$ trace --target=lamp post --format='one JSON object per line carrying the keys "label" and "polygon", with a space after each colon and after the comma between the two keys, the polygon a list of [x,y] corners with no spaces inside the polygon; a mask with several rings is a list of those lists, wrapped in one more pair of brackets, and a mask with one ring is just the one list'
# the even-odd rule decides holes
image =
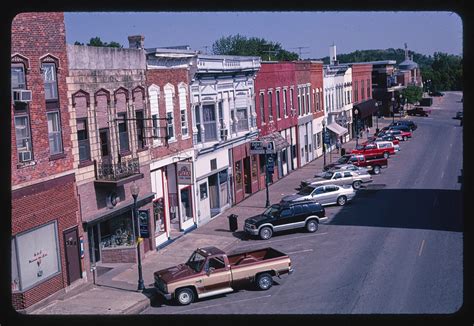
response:
{"label": "lamp post", "polygon": [[355,122],[356,140],[356,149],[358,145],[359,131],[359,118],[358,120],[359,109],[355,108],[354,110]]}
{"label": "lamp post", "polygon": [[394,124],[394,114],[395,102],[395,98],[393,97],[391,98],[392,104],[392,121]]}
{"label": "lamp post", "polygon": [[135,235],[137,240],[136,243],[137,247],[138,267],[138,277],[139,275],[138,284],[138,290],[142,291],[143,290],[145,289],[144,284],[142,273],[141,257],[139,236],[140,234],[139,228],[139,224],[137,210],[137,204],[136,206],[137,199],[140,189],[138,185],[137,185],[134,181],[130,187],[130,191],[134,200],[133,207],[133,224],[134,226],[136,221],[137,228],[136,235],[134,233],[134,237]]}
{"label": "lamp post", "polygon": [[402,116],[402,111],[404,111],[404,105],[405,99],[402,94],[399,95],[400,99],[400,103],[401,107],[400,114],[400,119]]}
{"label": "lamp post", "polygon": [[269,207],[270,206],[269,195],[269,191],[268,178],[269,180],[267,161],[267,149],[268,143],[267,141],[263,141],[264,152],[265,162],[265,176],[266,194],[266,200],[265,207]]}
{"label": "lamp post", "polygon": [[326,165],[326,144],[325,140],[326,136],[326,121],[324,120],[322,121],[323,129],[323,169]]}
{"label": "lamp post", "polygon": [[379,131],[379,127],[378,122],[379,116],[378,105],[379,107],[377,100],[375,104],[377,114],[376,119],[376,135]]}

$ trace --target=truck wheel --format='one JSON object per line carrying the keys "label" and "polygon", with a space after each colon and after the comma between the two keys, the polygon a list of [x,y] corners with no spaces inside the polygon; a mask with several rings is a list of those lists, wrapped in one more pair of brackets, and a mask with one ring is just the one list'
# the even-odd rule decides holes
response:
{"label": "truck wheel", "polygon": [[347,200],[346,196],[341,196],[337,198],[337,204],[340,206],[344,206],[346,204]]}
{"label": "truck wheel", "polygon": [[177,291],[176,298],[179,304],[182,305],[187,305],[193,302],[195,297],[194,293],[191,289],[187,288],[184,288]]}
{"label": "truck wheel", "polygon": [[357,180],[358,181],[354,181],[352,185],[354,189],[358,190],[359,188],[360,190],[361,185],[361,181]]}
{"label": "truck wheel", "polygon": [[272,276],[268,273],[261,273],[256,279],[256,283],[257,287],[261,290],[267,290],[271,288],[273,284],[273,280]]}
{"label": "truck wheel", "polygon": [[407,139],[407,136],[403,136],[403,141],[407,141],[408,137]]}
{"label": "truck wheel", "polygon": [[267,240],[271,238],[272,236],[273,231],[272,230],[270,227],[264,227],[260,230],[259,234],[261,239],[263,240]]}
{"label": "truck wheel", "polygon": [[376,173],[376,175],[380,174],[380,167],[378,166],[374,166],[373,171],[375,175]]}
{"label": "truck wheel", "polygon": [[388,152],[384,152],[383,155],[384,158],[388,159],[389,157],[389,153]]}
{"label": "truck wheel", "polygon": [[317,231],[319,226],[317,221],[313,219],[310,219],[306,224],[306,228],[308,232],[312,233]]}

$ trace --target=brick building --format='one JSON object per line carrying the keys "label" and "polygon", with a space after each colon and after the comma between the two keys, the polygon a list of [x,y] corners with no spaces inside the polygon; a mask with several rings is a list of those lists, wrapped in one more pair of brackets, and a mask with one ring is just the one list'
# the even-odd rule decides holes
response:
{"label": "brick building", "polygon": [[73,149],[69,122],[71,117],[68,108],[67,86],[68,66],[64,19],[63,13],[22,13],[16,16],[12,23],[11,63],[12,99],[11,111],[12,117],[11,127],[12,218],[12,276],[11,283],[13,308],[20,310],[28,308],[55,293],[65,292],[86,280],[85,267],[81,257],[80,242],[83,236],[80,220],[73,163]]}
{"label": "brick building", "polygon": [[296,61],[295,64],[296,97],[297,97],[296,107],[298,119],[297,132],[297,147],[298,167],[301,167],[308,163],[314,159],[313,148],[314,148],[313,139],[313,116],[311,108],[312,99],[311,98],[311,61]]}
{"label": "brick building", "polygon": [[126,49],[72,45],[67,45],[67,50],[69,65],[69,76],[67,81],[69,105],[71,113],[71,130],[73,142],[74,165],[80,202],[82,225],[85,232],[86,256],[85,260],[88,265],[94,266],[99,262],[103,263],[136,262],[137,257],[136,238],[139,223],[133,213],[134,204],[132,185],[138,186],[139,192],[136,199],[138,212],[141,216],[148,216],[148,225],[151,235],[140,244],[140,249],[145,252],[155,248],[153,229],[152,204],[153,194],[151,188],[149,151],[152,123],[146,118],[150,116],[147,102],[146,85],[146,63],[144,50],[138,49]]}
{"label": "brick building", "polygon": [[313,114],[313,136],[313,147],[314,157],[320,157],[323,153],[323,141],[322,136],[323,126],[323,122],[325,118],[324,106],[323,83],[323,63],[320,61],[311,61],[310,68],[311,90],[312,101],[311,102],[311,110]]}
{"label": "brick building", "polygon": [[352,68],[352,82],[353,120],[351,131],[354,135],[358,135],[359,131],[364,130],[368,127],[373,127],[374,125],[373,116],[376,115],[376,119],[378,119],[379,112],[378,111],[378,105],[376,100],[372,99],[372,65],[365,63],[355,63],[349,64]]}

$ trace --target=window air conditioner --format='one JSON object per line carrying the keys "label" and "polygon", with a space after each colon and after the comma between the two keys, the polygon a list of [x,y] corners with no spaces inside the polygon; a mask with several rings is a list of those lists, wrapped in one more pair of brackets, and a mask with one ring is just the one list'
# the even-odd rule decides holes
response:
{"label": "window air conditioner", "polygon": [[21,151],[23,152],[19,152],[20,160],[22,162],[31,161],[32,158],[31,151]]}
{"label": "window air conditioner", "polygon": [[30,90],[14,90],[13,93],[13,98],[14,102],[31,102],[32,98],[32,91]]}

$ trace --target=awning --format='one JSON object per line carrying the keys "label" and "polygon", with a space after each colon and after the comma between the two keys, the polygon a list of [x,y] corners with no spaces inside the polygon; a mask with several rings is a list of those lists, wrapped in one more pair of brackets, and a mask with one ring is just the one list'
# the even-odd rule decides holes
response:
{"label": "awning", "polygon": [[[362,102],[354,105],[353,108],[354,118],[356,115],[361,119],[363,119],[367,117],[372,115],[377,112],[376,100],[374,99],[369,99],[367,100]],[[356,108],[358,110],[358,114],[355,113]]]}
{"label": "awning", "polygon": [[336,123],[332,123],[327,126],[327,127],[329,130],[335,133],[339,136],[341,136],[347,133],[348,133],[348,129],[343,127]]}
{"label": "awning", "polygon": [[259,137],[258,140],[274,141],[275,145],[275,149],[277,152],[282,150],[289,146],[291,146],[290,145],[286,139],[282,137],[280,133],[278,132],[274,132],[274,133],[267,135]]}

